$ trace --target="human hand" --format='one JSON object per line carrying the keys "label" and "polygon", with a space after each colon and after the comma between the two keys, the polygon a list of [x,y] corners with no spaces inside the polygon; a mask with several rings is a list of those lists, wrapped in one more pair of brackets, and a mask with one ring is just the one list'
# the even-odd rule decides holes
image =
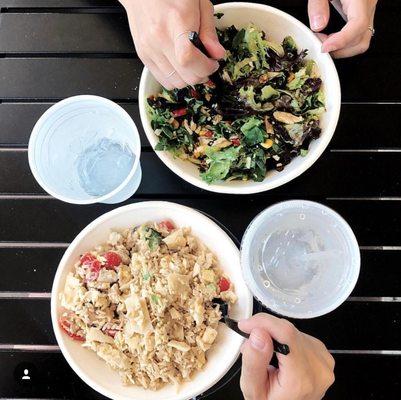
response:
{"label": "human hand", "polygon": [[[239,322],[239,328],[243,331],[250,334],[250,338],[244,344],[242,348],[242,358],[241,389],[246,400],[318,400],[322,399],[326,391],[334,383],[334,360],[322,342],[315,338],[299,331],[288,321],[266,314],[260,313],[250,318]],[[277,369],[269,364],[273,354],[273,348],[272,339],[276,339],[278,342],[288,344],[291,352],[287,355],[277,354],[279,365]]]}
{"label": "human hand", "polygon": [[[208,81],[208,77],[220,67],[216,60],[223,58],[225,54],[225,50],[219,42],[217,37],[212,3],[208,0],[120,0],[127,12],[130,26],[136,49],[138,55],[154,76],[166,89],[179,88]],[[207,57],[189,41],[188,34],[191,30],[199,33],[200,38],[209,54],[212,58]]]}
{"label": "human hand", "polygon": [[[374,17],[377,0],[340,0],[348,20],[347,24],[339,32],[329,35],[319,33],[318,35],[323,42],[322,47],[322,52],[330,52],[334,57],[339,58],[349,57],[363,53],[368,50],[373,32]],[[330,16],[330,11],[329,0],[308,0],[308,11],[311,29],[316,32],[320,32],[327,26]]]}

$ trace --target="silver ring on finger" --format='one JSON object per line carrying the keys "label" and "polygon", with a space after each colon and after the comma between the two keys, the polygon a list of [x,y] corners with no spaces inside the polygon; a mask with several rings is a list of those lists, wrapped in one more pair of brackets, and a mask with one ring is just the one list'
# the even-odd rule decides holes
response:
{"label": "silver ring on finger", "polygon": [[371,33],[372,38],[375,34],[375,30],[373,26],[369,26],[368,29]]}
{"label": "silver ring on finger", "polygon": [[174,69],[173,71],[169,73],[166,77],[167,79],[172,77],[176,72]]}

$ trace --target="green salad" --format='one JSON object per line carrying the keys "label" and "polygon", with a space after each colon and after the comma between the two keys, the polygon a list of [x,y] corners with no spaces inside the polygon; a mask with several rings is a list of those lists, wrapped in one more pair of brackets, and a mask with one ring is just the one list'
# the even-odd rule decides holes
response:
{"label": "green salad", "polygon": [[233,26],[218,31],[219,40],[227,50],[225,59],[220,62],[220,68],[207,83],[169,91],[164,89],[157,95],[149,97],[148,106],[152,127],[159,140],[155,150],[172,152],[175,156],[193,163],[199,167],[201,178],[209,184],[223,180],[245,180],[263,181],[269,170],[282,171],[294,157],[306,155],[311,141],[318,138],[321,132],[319,118],[324,111],[324,95],[318,70],[314,61],[305,59],[308,50],[299,50],[293,38],[288,36],[281,44],[270,41],[266,34],[255,25],[251,24],[245,29],[239,30]]}

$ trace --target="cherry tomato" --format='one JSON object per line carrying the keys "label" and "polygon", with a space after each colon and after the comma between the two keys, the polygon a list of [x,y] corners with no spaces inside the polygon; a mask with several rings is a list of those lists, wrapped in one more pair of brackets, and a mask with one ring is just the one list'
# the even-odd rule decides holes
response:
{"label": "cherry tomato", "polygon": [[172,115],[175,117],[179,117],[183,116],[187,114],[187,110],[186,108],[183,108],[175,110],[172,111]]}
{"label": "cherry tomato", "polygon": [[223,277],[222,277],[219,282],[219,287],[221,292],[223,292],[229,290],[230,286],[230,281],[227,279]]}
{"label": "cherry tomato", "polygon": [[85,337],[84,337],[81,335],[76,334],[71,331],[71,324],[67,319],[66,317],[61,317],[59,321],[59,324],[62,330],[69,336],[73,339],[79,341],[85,341]]}
{"label": "cherry tomato", "polygon": [[238,138],[232,138],[231,141],[232,144],[237,147],[238,146],[240,145],[240,139]]}
{"label": "cherry tomato", "polygon": [[102,256],[106,258],[106,263],[105,265],[106,269],[115,269],[120,265],[122,261],[121,257],[117,253],[110,251],[109,251]]}
{"label": "cherry tomato", "polygon": [[82,265],[86,265],[92,263],[96,258],[95,256],[89,253],[85,253],[85,254],[81,256],[80,261],[80,262]]}
{"label": "cherry tomato", "polygon": [[199,93],[196,89],[192,88],[190,88],[189,92],[191,97],[197,99],[201,98],[200,97],[200,94]]}
{"label": "cherry tomato", "polygon": [[158,224],[160,228],[164,228],[170,232],[171,231],[175,229],[175,228],[174,224],[171,221],[167,220],[163,220],[165,221],[162,221]]}
{"label": "cherry tomato", "polygon": [[89,267],[85,277],[85,281],[88,282],[97,280],[100,271],[102,267],[102,265],[99,260],[95,259],[95,260],[90,263],[91,264],[85,264]]}
{"label": "cherry tomato", "polygon": [[204,134],[204,136],[209,138],[213,137],[213,132],[211,130],[207,130]]}

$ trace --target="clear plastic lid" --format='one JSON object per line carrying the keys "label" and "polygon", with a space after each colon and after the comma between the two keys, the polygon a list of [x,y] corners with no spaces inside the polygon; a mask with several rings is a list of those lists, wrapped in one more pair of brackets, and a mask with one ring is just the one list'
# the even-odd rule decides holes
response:
{"label": "clear plastic lid", "polygon": [[241,245],[241,262],[243,274],[249,288],[257,299],[274,312],[291,318],[311,318],[325,314],[337,308],[350,294],[358,279],[360,267],[360,255],[358,243],[352,229],[340,215],[331,209],[318,203],[302,200],[294,200],[278,203],[268,208],[255,217],[246,230]]}

